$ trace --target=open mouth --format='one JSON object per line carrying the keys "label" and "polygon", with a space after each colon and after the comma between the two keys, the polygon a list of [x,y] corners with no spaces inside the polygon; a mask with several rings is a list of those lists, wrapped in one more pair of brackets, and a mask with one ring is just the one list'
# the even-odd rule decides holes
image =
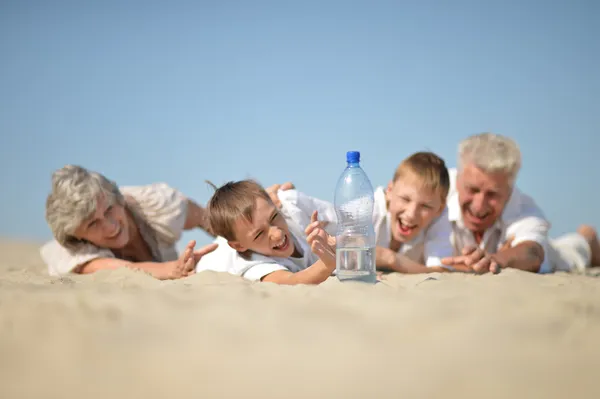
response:
{"label": "open mouth", "polygon": [[479,223],[483,223],[485,220],[490,214],[490,212],[481,213],[477,214],[473,212],[469,209],[467,209],[467,212],[469,216],[474,222]]}
{"label": "open mouth", "polygon": [[289,241],[287,235],[287,233],[280,242],[272,248],[278,251],[282,251],[287,249],[289,245]]}
{"label": "open mouth", "polygon": [[400,234],[405,235],[403,236],[408,236],[412,234],[418,226],[414,224],[410,224],[405,222],[401,219],[399,217],[398,222],[398,227]]}
{"label": "open mouth", "polygon": [[107,238],[108,240],[117,238],[120,234],[122,230],[122,228],[123,227],[119,226],[116,232],[114,232],[116,233],[108,237]]}

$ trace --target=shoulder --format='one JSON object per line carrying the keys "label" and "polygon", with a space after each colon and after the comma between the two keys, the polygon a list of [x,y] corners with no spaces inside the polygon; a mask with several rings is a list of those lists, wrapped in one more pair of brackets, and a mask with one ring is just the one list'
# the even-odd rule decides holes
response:
{"label": "shoulder", "polygon": [[233,273],[234,263],[238,254],[234,249],[230,247],[226,239],[219,236],[212,242],[218,244],[217,248],[213,251],[203,256],[196,265],[196,272],[199,272],[207,270],[222,272],[228,272]]}
{"label": "shoulder", "polygon": [[161,205],[167,205],[175,203],[179,203],[187,199],[180,191],[162,182],[161,182],[138,186],[122,186],[118,188],[124,196],[130,196],[142,205],[149,207],[157,207]]}
{"label": "shoulder", "polygon": [[382,186],[378,186],[374,191],[374,219],[379,219],[387,215],[387,206],[386,189]]}
{"label": "shoulder", "polygon": [[78,248],[73,250],[64,247],[55,240],[51,240],[43,245],[40,249],[40,254],[45,264],[47,265],[49,274],[56,276],[70,273],[78,267],[94,259],[101,258],[114,258],[115,256],[110,250],[97,247],[91,244],[83,244]]}
{"label": "shoulder", "polygon": [[178,190],[164,183],[154,183],[154,184],[139,186],[128,186],[120,187],[120,190],[123,195],[132,199],[135,207],[142,215],[144,219],[158,234],[159,239],[169,245],[173,244],[180,238],[184,228],[188,207],[188,199]]}
{"label": "shoulder", "polygon": [[543,220],[546,220],[544,213],[532,197],[522,192],[519,188],[515,186],[510,198],[505,207],[502,217],[503,221],[507,224],[513,223],[528,218],[535,218]]}

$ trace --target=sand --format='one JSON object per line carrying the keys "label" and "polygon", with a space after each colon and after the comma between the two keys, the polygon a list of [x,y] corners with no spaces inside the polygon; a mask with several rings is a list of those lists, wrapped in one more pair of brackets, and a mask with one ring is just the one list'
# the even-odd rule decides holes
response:
{"label": "sand", "polygon": [[542,276],[511,270],[495,275],[432,274],[427,276],[388,275],[384,282],[371,286],[358,283],[341,283],[333,278],[318,286],[285,287],[267,283],[250,283],[234,276],[207,272],[177,281],[158,281],[143,273],[126,270],[102,272],[89,276],[49,277],[38,253],[38,244],[1,240],[0,247],[0,398],[357,398],[600,398],[600,273],[584,275],[555,274]]}

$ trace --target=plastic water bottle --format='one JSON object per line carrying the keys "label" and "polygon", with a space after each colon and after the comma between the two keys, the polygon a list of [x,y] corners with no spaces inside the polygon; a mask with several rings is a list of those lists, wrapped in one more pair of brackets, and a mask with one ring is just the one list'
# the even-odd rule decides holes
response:
{"label": "plastic water bottle", "polygon": [[337,240],[336,253],[336,275],[340,281],[352,280],[372,283],[376,283],[375,250],[376,242],[372,218],[374,206],[374,192],[369,179],[360,165],[360,151],[348,151],[346,155],[347,166],[340,177],[335,190],[334,202],[338,223],[336,236]]}

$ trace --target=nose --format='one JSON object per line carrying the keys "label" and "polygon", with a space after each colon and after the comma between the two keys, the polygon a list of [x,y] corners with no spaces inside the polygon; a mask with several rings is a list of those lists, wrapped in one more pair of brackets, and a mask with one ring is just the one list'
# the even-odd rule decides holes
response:
{"label": "nose", "polygon": [[472,210],[476,212],[474,213],[479,213],[485,210],[485,197],[482,193],[478,193],[473,197],[472,204]]}
{"label": "nose", "polygon": [[413,203],[409,205],[408,206],[404,212],[404,216],[407,221],[407,222],[412,223],[414,222],[417,212],[417,204]]}
{"label": "nose", "polygon": [[280,241],[283,237],[284,235],[283,231],[279,228],[275,226],[272,226],[269,230],[269,236],[270,240],[276,242]]}
{"label": "nose", "polygon": [[113,218],[108,217],[110,218],[105,218],[103,221],[103,228],[104,232],[106,235],[110,235],[114,234],[116,230],[117,230],[119,225],[118,221]]}

